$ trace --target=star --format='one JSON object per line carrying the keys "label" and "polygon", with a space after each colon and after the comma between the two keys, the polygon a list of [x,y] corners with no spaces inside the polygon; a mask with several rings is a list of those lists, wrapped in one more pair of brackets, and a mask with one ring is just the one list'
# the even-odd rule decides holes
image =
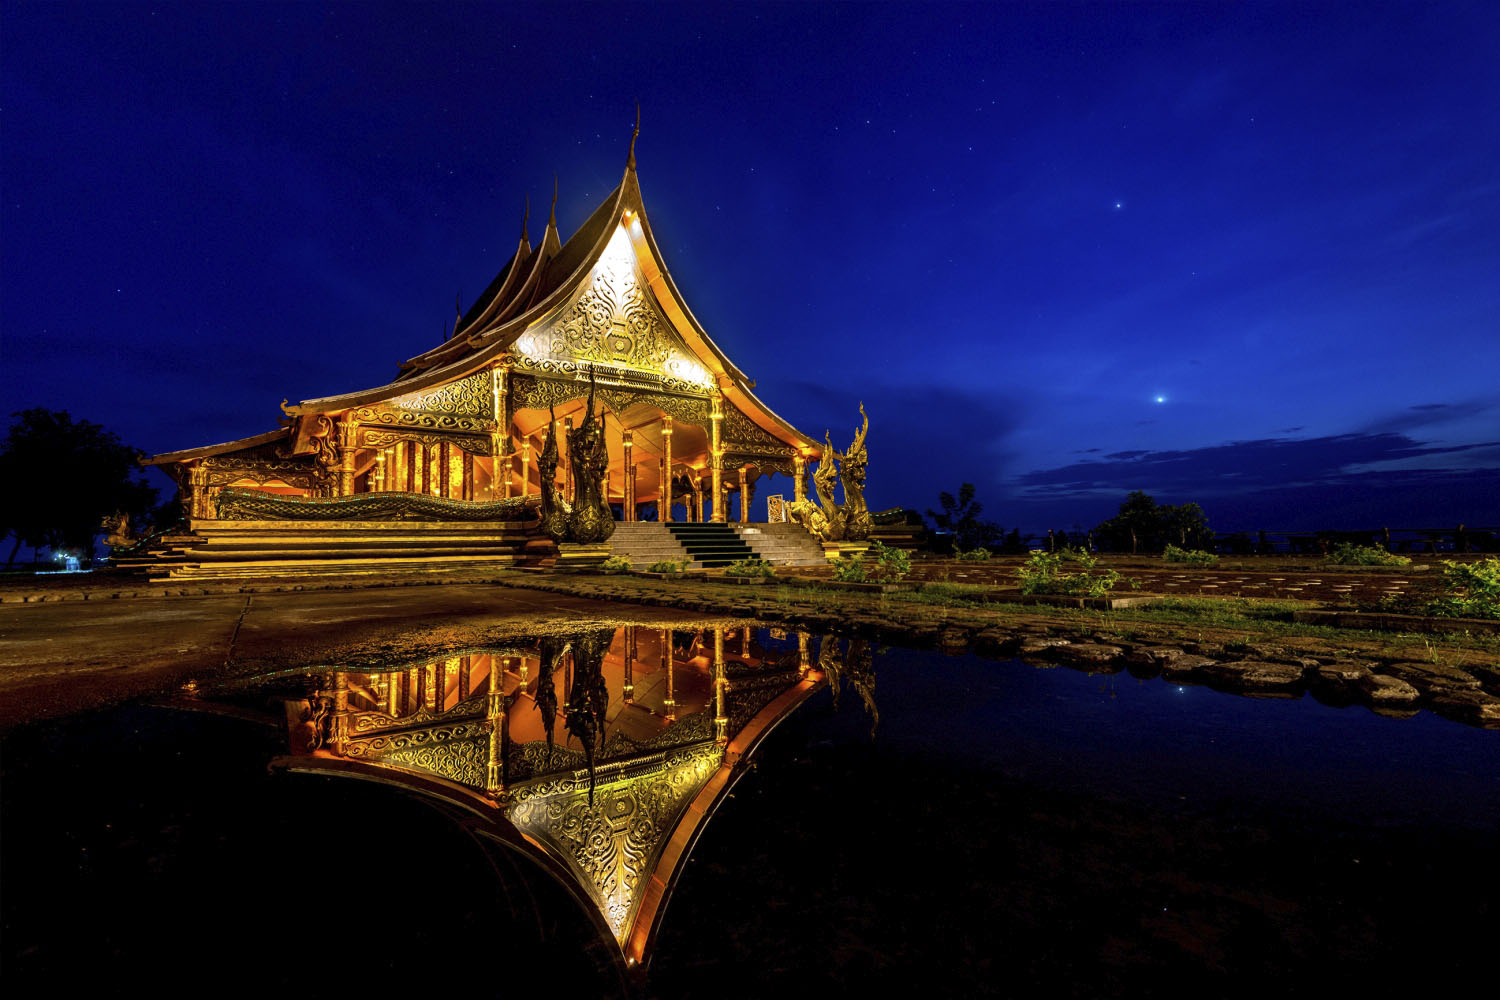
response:
{"label": "star", "polygon": [[1155,403],[1160,404],[1164,404],[1167,398],[1163,395],[1158,395],[1154,397]]}

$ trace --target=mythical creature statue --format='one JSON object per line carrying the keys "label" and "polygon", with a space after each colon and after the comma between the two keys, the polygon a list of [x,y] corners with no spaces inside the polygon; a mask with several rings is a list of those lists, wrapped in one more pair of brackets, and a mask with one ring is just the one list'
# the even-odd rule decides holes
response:
{"label": "mythical creature statue", "polygon": [[847,452],[838,455],[841,467],[845,501],[843,506],[845,538],[852,541],[862,541],[868,538],[872,527],[871,515],[866,506],[864,494],[867,466],[867,455],[865,443],[869,425],[869,421],[861,402],[859,407],[863,422]]}
{"label": "mythical creature statue", "polygon": [[569,534],[572,541],[583,543],[596,543],[606,541],[615,531],[613,516],[604,495],[609,459],[603,417],[595,418],[595,390],[591,374],[587,413],[581,425],[569,432],[569,456],[572,464],[575,492],[572,512],[569,521]]}
{"label": "mythical creature statue", "polygon": [[[813,534],[827,541],[862,541],[868,538],[872,527],[872,518],[867,509],[864,494],[867,465],[866,438],[870,422],[861,402],[859,410],[864,421],[847,453],[841,453],[833,448],[829,434],[825,430],[825,450],[812,479],[817,502],[795,501],[787,505],[789,515]],[[836,502],[836,491],[842,477],[844,502]]]}
{"label": "mythical creature statue", "polygon": [[609,693],[601,667],[612,632],[588,632],[572,642],[573,660],[573,678],[565,713],[565,724],[570,735],[578,739],[583,748],[590,780],[588,801],[592,807],[595,782],[596,757],[604,750]]}
{"label": "mythical creature statue", "polygon": [[554,409],[549,406],[549,418],[548,433],[541,453],[538,458],[538,469],[541,485],[540,530],[556,542],[568,540],[570,524],[573,512],[571,506],[562,497],[556,482],[556,474],[559,461],[559,451],[556,436],[556,419]]}
{"label": "mythical creature statue", "polygon": [[839,541],[845,539],[845,516],[843,508],[836,500],[836,491],[839,481],[839,471],[836,461],[839,455],[832,445],[828,434],[825,430],[825,448],[817,469],[813,476],[813,483],[818,505],[827,524],[821,534],[824,539],[830,541]]}

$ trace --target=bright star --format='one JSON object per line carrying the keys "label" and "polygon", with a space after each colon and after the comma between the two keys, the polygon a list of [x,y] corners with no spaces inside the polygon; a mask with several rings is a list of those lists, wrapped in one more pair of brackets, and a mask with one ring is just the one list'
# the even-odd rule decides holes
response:
{"label": "bright star", "polygon": [[1164,404],[1166,396],[1162,395],[1158,395],[1154,397],[1154,401],[1158,404]]}
{"label": "bright star", "polygon": [[1123,207],[1123,203],[1118,201],[1114,203],[1114,208],[1117,210],[1121,210]]}

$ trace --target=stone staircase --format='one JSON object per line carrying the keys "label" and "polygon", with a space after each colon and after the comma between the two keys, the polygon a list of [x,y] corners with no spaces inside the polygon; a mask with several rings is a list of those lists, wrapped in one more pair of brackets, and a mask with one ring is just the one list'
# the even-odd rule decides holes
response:
{"label": "stone staircase", "polygon": [[667,529],[666,525],[656,522],[638,522],[617,522],[613,533],[609,540],[612,555],[629,559],[633,569],[644,570],[651,564],[664,560],[680,561],[689,558],[689,553]]}
{"label": "stone staircase", "polygon": [[190,530],[163,536],[149,551],[118,562],[124,568],[145,572],[153,581],[359,575],[500,567],[516,564],[528,539],[524,522],[417,522],[239,521],[202,519],[190,522]]}
{"label": "stone staircase", "polygon": [[792,522],[734,525],[742,541],[751,548],[756,556],[774,565],[805,566],[820,566],[826,564],[827,559],[823,546],[800,525]]}

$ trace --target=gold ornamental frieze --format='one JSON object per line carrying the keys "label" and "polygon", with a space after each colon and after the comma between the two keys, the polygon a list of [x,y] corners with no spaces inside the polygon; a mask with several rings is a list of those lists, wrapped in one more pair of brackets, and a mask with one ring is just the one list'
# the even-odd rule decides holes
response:
{"label": "gold ornamental frieze", "polygon": [[351,412],[361,424],[391,427],[467,432],[487,432],[493,429],[495,423],[486,416],[472,416],[459,414],[395,409],[384,405],[355,407]]}
{"label": "gold ornamental frieze", "polygon": [[661,313],[638,266],[628,231],[619,226],[578,295],[552,316],[523,333],[515,343],[516,364],[521,368],[545,373],[574,374],[583,366],[606,366],[619,372],[645,372],[680,386],[706,391],[714,385],[711,374],[696,360]]}
{"label": "gold ornamental frieze", "polygon": [[487,369],[426,392],[405,394],[390,400],[388,405],[395,411],[416,412],[463,417],[489,418],[493,416],[492,377]]}
{"label": "gold ornamental frieze", "polygon": [[360,430],[359,446],[367,448],[386,448],[402,442],[415,443],[428,447],[434,447],[444,443],[456,446],[472,454],[489,456],[492,452],[491,438],[487,435],[449,434],[426,432],[376,429],[367,427]]}

